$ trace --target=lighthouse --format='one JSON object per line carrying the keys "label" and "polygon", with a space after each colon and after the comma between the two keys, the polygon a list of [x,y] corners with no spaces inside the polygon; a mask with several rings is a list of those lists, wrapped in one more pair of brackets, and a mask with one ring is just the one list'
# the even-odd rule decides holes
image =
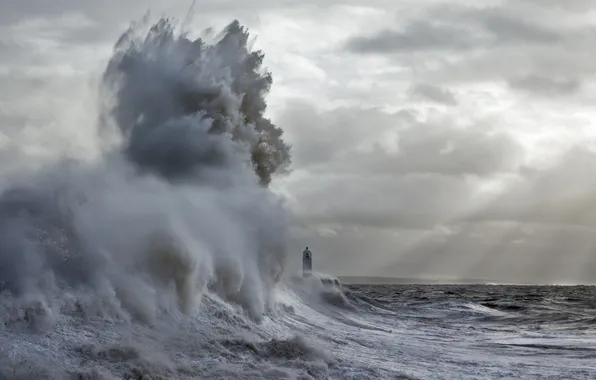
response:
{"label": "lighthouse", "polygon": [[311,275],[312,269],[312,254],[308,247],[306,247],[306,248],[303,252],[303,257],[302,261],[303,265],[303,277],[308,277]]}

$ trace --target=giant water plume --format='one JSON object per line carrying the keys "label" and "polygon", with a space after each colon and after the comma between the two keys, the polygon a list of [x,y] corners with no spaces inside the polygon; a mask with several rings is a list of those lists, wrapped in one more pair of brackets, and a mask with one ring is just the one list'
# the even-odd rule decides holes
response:
{"label": "giant water plume", "polygon": [[162,310],[190,312],[207,288],[241,307],[253,317],[261,316],[270,302],[270,291],[282,274],[285,257],[285,229],[284,212],[279,201],[267,188],[272,175],[289,164],[289,148],[281,139],[282,131],[263,116],[272,75],[261,69],[263,53],[249,49],[249,33],[237,22],[231,23],[212,44],[177,31],[168,20],[163,19],[147,29],[144,23],[132,26],[118,41],[103,76],[101,96],[102,110],[99,116],[101,132],[119,131],[121,143],[106,150],[101,160],[92,164],[66,160],[36,172],[20,173],[19,180],[5,181],[0,199],[0,286],[12,301],[3,307],[22,310],[18,305],[32,305],[44,323],[50,323],[68,306],[88,314],[139,319],[149,322]]}

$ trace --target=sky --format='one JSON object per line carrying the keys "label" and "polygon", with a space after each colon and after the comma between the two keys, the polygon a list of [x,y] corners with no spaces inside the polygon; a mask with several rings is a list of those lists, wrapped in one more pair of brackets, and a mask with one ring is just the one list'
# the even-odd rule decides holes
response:
{"label": "sky", "polygon": [[[197,0],[187,29],[198,35],[209,27],[218,30],[237,18],[256,37],[255,47],[265,52],[265,65],[273,74],[273,85],[268,100],[268,116],[285,131],[285,139],[292,147],[292,170],[275,178],[270,188],[282,196],[291,216],[289,251],[292,270],[297,270],[305,245],[313,251],[315,269],[336,275],[458,279],[485,279],[497,282],[596,283],[596,9],[589,0],[489,0],[481,2],[461,0],[327,0],[254,0]],[[2,171],[39,166],[59,153],[88,158],[96,148],[91,139],[97,113],[97,84],[118,37],[132,22],[141,20],[148,10],[153,19],[163,15],[184,20],[191,2],[183,1],[0,0],[0,155]]]}

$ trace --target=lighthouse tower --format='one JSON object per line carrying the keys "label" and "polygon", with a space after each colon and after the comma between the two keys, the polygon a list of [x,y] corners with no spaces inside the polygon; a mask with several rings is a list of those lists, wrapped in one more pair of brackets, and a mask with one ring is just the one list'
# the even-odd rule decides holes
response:
{"label": "lighthouse tower", "polygon": [[303,252],[303,257],[302,261],[303,265],[303,277],[307,277],[311,276],[312,268],[312,254],[308,247],[306,247],[306,248]]}

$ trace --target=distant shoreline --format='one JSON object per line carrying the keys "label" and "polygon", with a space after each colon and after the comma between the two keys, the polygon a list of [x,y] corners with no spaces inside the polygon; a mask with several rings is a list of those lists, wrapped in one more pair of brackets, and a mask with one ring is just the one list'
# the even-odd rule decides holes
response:
{"label": "distant shoreline", "polygon": [[424,278],[405,278],[383,277],[359,276],[336,276],[342,284],[351,285],[349,284],[358,285],[499,285],[532,286],[593,286],[596,284],[571,284],[573,283],[560,284],[550,283],[552,284],[540,283],[511,283],[494,281],[483,279],[458,279]]}

